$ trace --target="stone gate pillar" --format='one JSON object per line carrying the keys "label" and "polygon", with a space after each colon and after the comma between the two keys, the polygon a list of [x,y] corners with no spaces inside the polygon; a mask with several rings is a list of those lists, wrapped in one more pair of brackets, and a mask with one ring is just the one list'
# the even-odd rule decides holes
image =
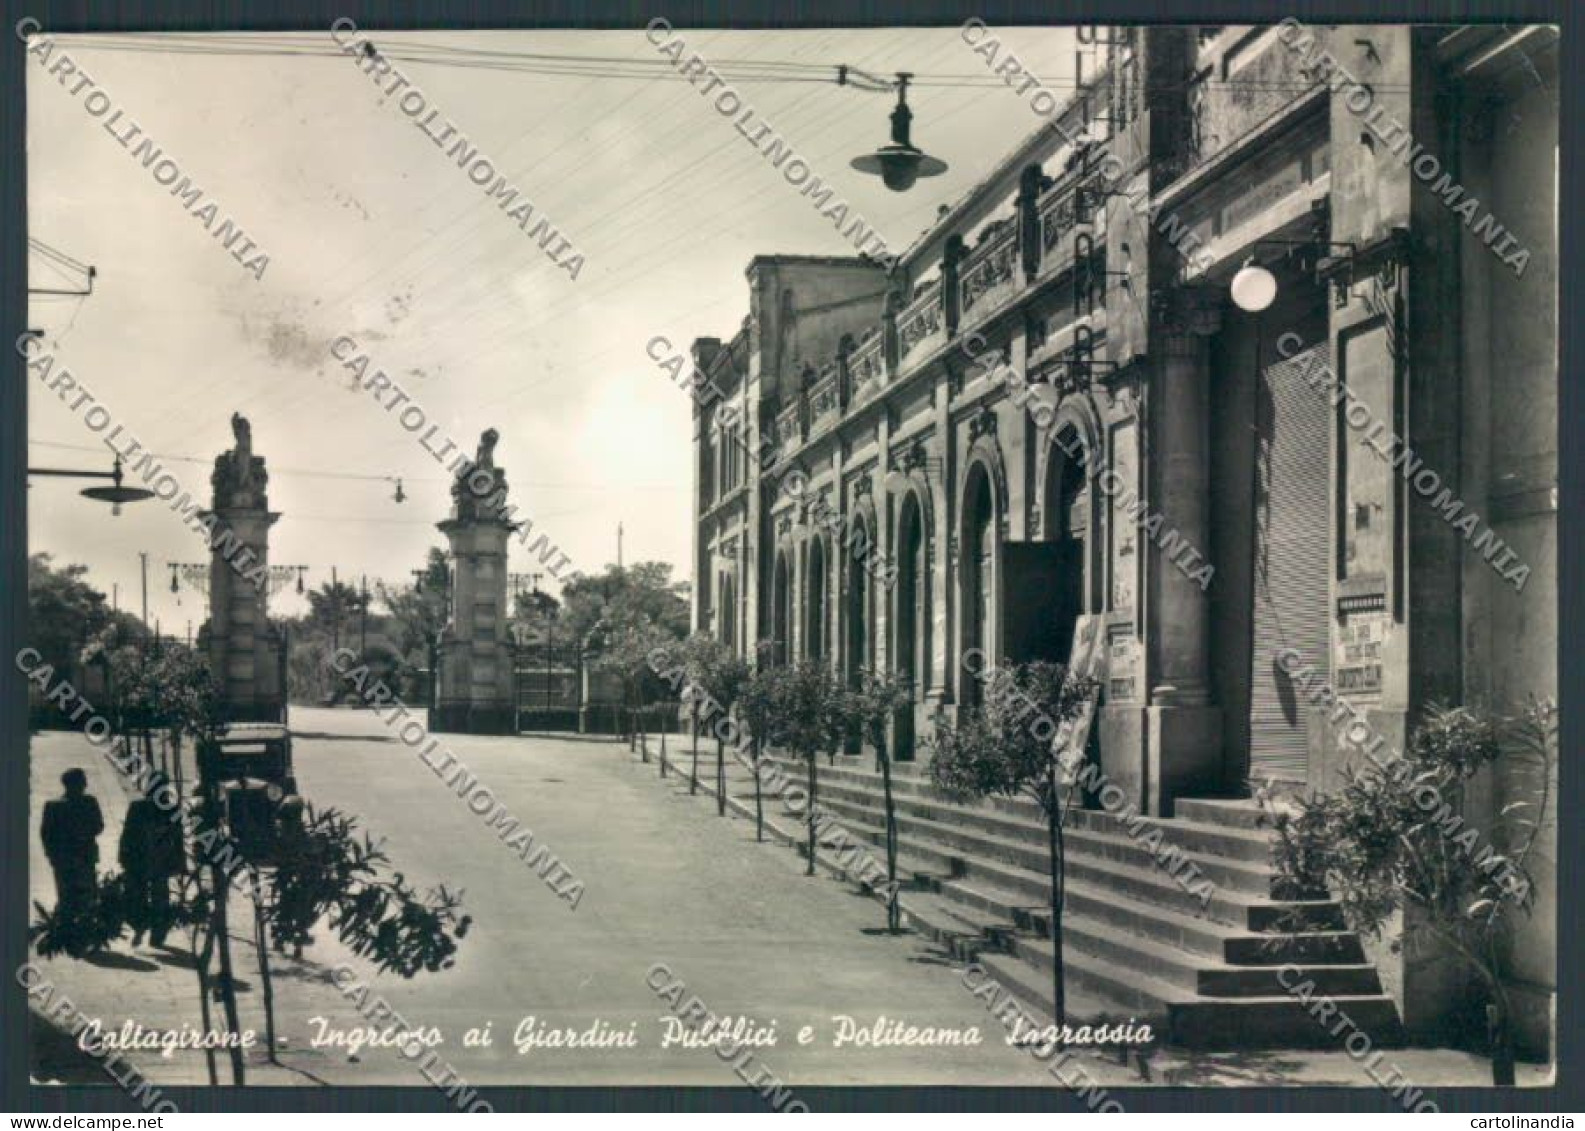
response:
{"label": "stone gate pillar", "polygon": [[224,718],[232,722],[284,721],[285,691],[282,679],[282,640],[267,621],[268,579],[268,530],[281,516],[267,508],[267,474],[263,457],[252,454],[250,423],[239,414],[232,414],[235,447],[217,457],[211,479],[213,508],[200,514],[206,526],[213,526],[209,586],[210,618],[200,639],[221,697]]}
{"label": "stone gate pillar", "polygon": [[503,471],[495,466],[492,454],[499,435],[493,429],[483,432],[475,461],[458,475],[452,487],[453,507],[451,516],[437,526],[448,538],[453,566],[451,621],[442,632],[440,646],[440,682],[438,704],[431,712],[430,729],[437,732],[493,734],[516,734],[512,643],[509,632],[507,540],[520,525],[510,521],[505,509],[507,486]]}

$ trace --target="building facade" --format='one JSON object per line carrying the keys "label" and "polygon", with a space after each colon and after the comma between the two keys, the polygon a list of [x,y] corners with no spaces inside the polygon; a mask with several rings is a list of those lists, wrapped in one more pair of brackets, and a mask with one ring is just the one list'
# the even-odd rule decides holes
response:
{"label": "building facade", "polygon": [[[891,271],[861,259],[765,255],[750,263],[748,317],[732,340],[699,339],[692,355],[704,391],[695,413],[695,623],[746,654],[824,658],[846,673],[874,665],[911,678],[915,711],[898,725],[898,758],[926,757],[929,730],[978,696],[972,656],[1068,661],[1077,624],[1101,631],[1106,671],[1094,739],[1102,768],[1146,813],[1170,819],[1180,799],[1247,796],[1253,785],[1329,790],[1370,733],[1400,749],[1417,715],[1435,701],[1511,706],[1556,691],[1557,337],[1557,35],[1549,28],[1289,25],[1094,29],[1095,79],[942,216]],[[1555,842],[1549,836],[1537,872],[1542,898],[1507,960],[1531,1047],[1545,1051],[1555,997]],[[1454,963],[1373,954],[1410,1030],[1434,1025]],[[1471,822],[1487,827],[1517,784],[1498,779],[1469,801]],[[966,47],[994,54],[993,30],[964,28]],[[1313,693],[1323,682],[1350,711]]]}

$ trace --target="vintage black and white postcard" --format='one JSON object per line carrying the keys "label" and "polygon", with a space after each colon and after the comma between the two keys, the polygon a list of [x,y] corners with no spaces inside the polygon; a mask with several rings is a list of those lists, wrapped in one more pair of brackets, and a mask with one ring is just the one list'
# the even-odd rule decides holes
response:
{"label": "vintage black and white postcard", "polygon": [[1200,1104],[1274,1088],[1395,1112],[1457,1111],[1445,1089],[1500,1086],[1543,1103],[1558,1078],[1560,228],[1562,28],[1549,19],[1346,21],[1271,10],[1264,23],[1004,19],[980,10],[877,26],[689,18],[659,9],[553,28],[531,13],[483,26],[348,14],[226,26],[83,24],[13,4],[5,31],[25,140],[25,245],[26,320],[7,336],[7,488],[25,541],[7,561],[6,685],[27,708],[8,744],[28,897],[7,920],[30,1104],[86,1087],[146,1116],[217,1104],[238,1085],[287,1090],[301,1108],[338,1089],[381,1087],[443,1112],[509,1110],[528,1087],[693,1088],[765,1111],[811,1111],[830,1088],[978,1087],[1079,1111],[1127,1111],[1194,1088]]}

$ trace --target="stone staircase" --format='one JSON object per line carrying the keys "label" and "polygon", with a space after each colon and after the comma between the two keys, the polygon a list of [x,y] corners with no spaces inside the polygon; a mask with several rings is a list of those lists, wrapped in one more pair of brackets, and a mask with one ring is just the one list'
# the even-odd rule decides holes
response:
{"label": "stone staircase", "polygon": [[[1200,1049],[1335,1047],[1338,1041],[1277,978],[1286,965],[1289,986],[1308,980],[1378,1044],[1403,1043],[1397,1010],[1334,901],[1280,897],[1269,861],[1268,839],[1252,801],[1179,800],[1177,817],[1131,828],[1121,818],[1101,811],[1074,811],[1066,828],[1067,877],[1063,938],[1070,1025],[1089,1017],[1150,1020],[1160,1041]],[[1034,802],[999,798],[976,805],[957,804],[932,788],[915,767],[899,763],[893,773],[901,878],[910,880],[899,899],[909,923],[963,960],[978,961],[1039,1016],[1050,1016],[1052,956],[1046,821]],[[869,757],[840,757],[834,766],[820,760],[818,802],[857,842],[875,846],[875,858],[884,862],[884,811],[880,776]],[[1213,884],[1209,900],[1179,884],[1141,840],[1154,828]],[[782,759],[784,769],[802,784],[805,767]],[[779,823],[789,829],[790,809],[777,804]]]}

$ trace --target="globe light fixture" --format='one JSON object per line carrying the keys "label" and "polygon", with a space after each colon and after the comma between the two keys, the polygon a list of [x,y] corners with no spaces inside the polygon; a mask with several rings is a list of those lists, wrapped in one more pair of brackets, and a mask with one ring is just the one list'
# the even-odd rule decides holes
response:
{"label": "globe light fixture", "polygon": [[886,186],[893,191],[902,192],[911,188],[919,177],[932,177],[944,173],[948,167],[945,162],[926,154],[911,143],[910,132],[912,113],[906,103],[906,91],[912,74],[899,71],[897,78],[898,102],[891,115],[891,144],[883,146],[874,152],[852,159],[851,166],[856,170],[881,177]]}
{"label": "globe light fixture", "polygon": [[1277,283],[1273,273],[1256,263],[1252,257],[1247,259],[1231,280],[1230,291],[1234,304],[1246,312],[1258,313],[1270,308],[1277,294]]}

